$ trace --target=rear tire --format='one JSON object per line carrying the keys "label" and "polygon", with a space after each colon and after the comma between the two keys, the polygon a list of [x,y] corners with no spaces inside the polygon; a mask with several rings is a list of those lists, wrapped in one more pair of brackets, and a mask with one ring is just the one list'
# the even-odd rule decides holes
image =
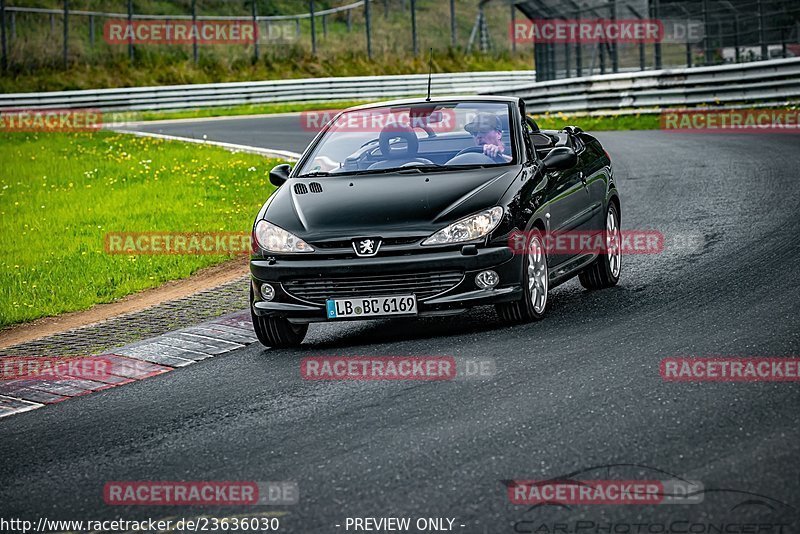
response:
{"label": "rear tire", "polygon": [[523,295],[521,299],[515,302],[498,304],[495,309],[503,322],[515,324],[541,320],[544,316],[548,299],[549,279],[549,270],[547,264],[547,258],[541,232],[537,229],[530,231],[530,237],[526,245],[522,279]]}
{"label": "rear tire", "polygon": [[251,288],[250,297],[250,309],[253,326],[257,337],[260,343],[266,347],[279,348],[289,348],[298,347],[302,342],[308,330],[308,324],[294,324],[283,318],[276,318],[256,315],[253,310],[253,293]]}
{"label": "rear tire", "polygon": [[619,211],[613,202],[609,202],[606,217],[606,227],[603,232],[605,247],[604,253],[599,256],[591,265],[579,273],[579,280],[584,289],[595,290],[612,287],[618,283],[621,271],[621,243]]}

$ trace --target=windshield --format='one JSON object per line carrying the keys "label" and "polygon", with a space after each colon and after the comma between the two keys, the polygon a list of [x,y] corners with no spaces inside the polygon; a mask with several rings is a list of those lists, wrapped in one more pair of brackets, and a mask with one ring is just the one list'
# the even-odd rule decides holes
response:
{"label": "windshield", "polygon": [[343,173],[368,173],[390,171],[407,168],[445,168],[459,166],[481,166],[509,164],[515,160],[515,146],[509,127],[510,105],[506,103],[486,102],[442,103],[438,102],[386,107],[378,107],[345,112],[330,124],[308,158],[299,170],[298,176],[315,176]]}

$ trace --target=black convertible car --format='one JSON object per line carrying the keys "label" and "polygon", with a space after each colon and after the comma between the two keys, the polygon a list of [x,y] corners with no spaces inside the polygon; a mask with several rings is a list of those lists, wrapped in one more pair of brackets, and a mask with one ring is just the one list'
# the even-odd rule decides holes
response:
{"label": "black convertible car", "polygon": [[[573,126],[560,131],[541,130],[527,114],[522,99],[505,97],[452,97],[402,100],[351,108],[334,117],[311,143],[294,168],[283,164],[272,169],[269,180],[279,188],[260,209],[253,228],[254,251],[250,263],[252,276],[250,299],[255,332],[263,345],[277,347],[295,346],[301,343],[311,322],[459,313],[476,305],[496,305],[499,316],[510,323],[542,319],[546,309],[549,289],[577,275],[584,287],[594,290],[615,285],[620,275],[620,202],[609,157],[597,139]],[[549,236],[567,232],[590,233],[608,245],[603,251],[593,248],[552,249]]]}

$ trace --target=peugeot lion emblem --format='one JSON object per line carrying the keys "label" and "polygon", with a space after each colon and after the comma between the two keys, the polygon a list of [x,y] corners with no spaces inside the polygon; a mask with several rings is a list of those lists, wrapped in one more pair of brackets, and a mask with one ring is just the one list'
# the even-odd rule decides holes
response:
{"label": "peugeot lion emblem", "polygon": [[365,238],[353,239],[352,244],[357,256],[363,257],[376,255],[381,245],[381,239],[374,237]]}

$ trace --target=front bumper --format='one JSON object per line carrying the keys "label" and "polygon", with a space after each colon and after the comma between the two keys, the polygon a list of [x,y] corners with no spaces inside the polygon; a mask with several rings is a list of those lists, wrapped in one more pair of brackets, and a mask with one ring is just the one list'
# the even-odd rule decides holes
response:
{"label": "front bumper", "polygon": [[[250,262],[254,297],[253,312],[261,316],[284,317],[296,322],[314,322],[327,320],[324,302],[311,302],[297,297],[286,290],[283,284],[291,280],[336,277],[351,277],[416,273],[459,272],[463,274],[460,282],[443,292],[427,297],[418,297],[418,316],[445,315],[462,312],[471,307],[512,301],[521,299],[522,256],[514,255],[508,247],[479,248],[476,254],[463,254],[461,250],[437,251],[402,255],[365,258],[319,258],[305,257],[286,259],[253,257]],[[495,289],[480,289],[475,285],[474,278],[477,273],[489,269],[496,271],[501,279]],[[277,293],[272,301],[261,300],[259,288],[262,283],[270,283]],[[384,294],[365,294],[364,297],[383,296]]]}

